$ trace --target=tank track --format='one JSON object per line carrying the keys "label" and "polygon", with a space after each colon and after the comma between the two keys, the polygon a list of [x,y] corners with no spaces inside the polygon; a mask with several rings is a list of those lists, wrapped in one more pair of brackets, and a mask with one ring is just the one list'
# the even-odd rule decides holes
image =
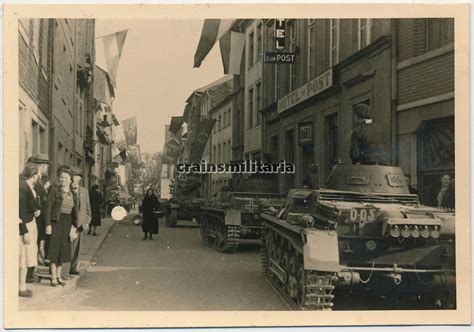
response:
{"label": "tank track", "polygon": [[238,249],[240,236],[240,226],[236,225],[225,225],[223,219],[218,216],[210,215],[206,219],[201,221],[201,236],[205,244],[221,252],[234,253]]}
{"label": "tank track", "polygon": [[[298,262],[297,274],[291,271],[291,264],[284,264],[286,268],[282,267],[277,261],[278,257],[270,257],[272,250],[278,254],[279,250],[272,243],[267,244],[266,240],[268,232],[275,232],[268,228],[262,233],[261,244],[261,263],[263,276],[288,307],[294,310],[320,310],[318,311],[332,310],[334,295],[332,294],[335,287],[334,284],[337,279],[334,273],[330,273],[308,270],[304,270],[303,265],[303,255],[293,247],[292,262]],[[279,238],[281,248],[281,242],[288,247],[289,242],[283,241]],[[267,246],[273,246],[273,248]]]}

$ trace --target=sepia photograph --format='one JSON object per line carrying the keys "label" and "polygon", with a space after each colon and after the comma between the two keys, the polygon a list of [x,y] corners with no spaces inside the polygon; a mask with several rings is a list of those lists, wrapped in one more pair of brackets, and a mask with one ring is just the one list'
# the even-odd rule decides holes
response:
{"label": "sepia photograph", "polygon": [[[325,5],[261,7],[258,13],[243,5],[203,6],[79,6],[7,6],[6,11],[7,53],[5,83],[8,108],[19,108],[5,117],[5,142],[12,147],[5,154],[5,207],[11,221],[18,205],[18,224],[6,225],[5,264],[9,327],[132,327],[413,324],[470,323],[471,279],[469,196],[468,19],[463,5],[393,6],[393,14],[373,4],[373,13]],[[131,311],[155,320],[127,320]],[[179,323],[186,312],[194,312],[186,323]],[[80,313],[91,316],[89,323],[76,317]],[[40,321],[51,312],[71,319],[53,317]],[[33,318],[28,324],[21,316]]]}

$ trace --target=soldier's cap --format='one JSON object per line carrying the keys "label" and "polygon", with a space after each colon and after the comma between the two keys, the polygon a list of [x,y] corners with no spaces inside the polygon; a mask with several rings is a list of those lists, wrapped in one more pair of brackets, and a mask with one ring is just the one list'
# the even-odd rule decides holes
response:
{"label": "soldier's cap", "polygon": [[50,165],[51,163],[47,154],[40,153],[33,156],[28,159],[28,163],[41,164],[46,164]]}
{"label": "soldier's cap", "polygon": [[371,117],[371,107],[365,104],[361,103],[353,106],[353,111],[358,117],[366,119],[370,119]]}
{"label": "soldier's cap", "polygon": [[75,166],[71,166],[70,168],[71,170],[72,176],[79,176],[83,177],[83,175],[82,171],[79,167]]}

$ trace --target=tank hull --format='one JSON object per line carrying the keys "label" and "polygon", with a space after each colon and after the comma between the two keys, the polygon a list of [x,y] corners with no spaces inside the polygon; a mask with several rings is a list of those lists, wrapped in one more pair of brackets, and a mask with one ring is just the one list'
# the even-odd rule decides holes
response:
{"label": "tank hull", "polygon": [[336,165],[330,175],[325,188],[305,189],[291,189],[288,195],[285,207],[276,215],[262,214],[264,228],[261,239],[262,247],[262,268],[265,276],[270,283],[295,309],[308,310],[331,310],[336,302],[335,294],[354,292],[361,294],[394,299],[396,303],[416,301],[422,309],[446,308],[451,309],[456,307],[455,248],[455,214],[450,211],[420,205],[417,195],[409,194],[402,170],[398,167],[374,165]]}

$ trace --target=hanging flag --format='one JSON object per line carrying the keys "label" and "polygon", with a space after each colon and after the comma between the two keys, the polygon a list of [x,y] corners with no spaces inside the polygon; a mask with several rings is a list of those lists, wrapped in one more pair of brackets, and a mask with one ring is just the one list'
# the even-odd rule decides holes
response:
{"label": "hanging flag", "polygon": [[133,117],[122,121],[122,126],[124,133],[126,139],[127,145],[133,145],[137,144],[137,126],[136,117]]}
{"label": "hanging flag", "polygon": [[216,119],[203,118],[197,125],[193,132],[192,137],[190,152],[190,163],[200,163],[205,148],[213,127],[216,121]]}
{"label": "hanging flag", "polygon": [[245,34],[232,31],[227,31],[222,37],[219,42],[224,70],[224,74],[240,74],[241,61],[245,45]]}
{"label": "hanging flag", "polygon": [[181,127],[176,134],[171,132],[167,125],[165,130],[169,130],[168,131],[165,136],[166,141],[163,150],[162,164],[166,164],[171,165],[176,163],[184,148],[182,141],[182,134],[183,128]]}
{"label": "hanging flag", "polygon": [[113,85],[116,86],[117,76],[117,72],[120,59],[128,30],[125,30],[97,38],[95,45],[96,47],[96,65],[104,70],[108,72],[112,80]]}
{"label": "hanging flag", "polygon": [[226,32],[230,30],[235,20],[208,19],[204,20],[203,27],[197,49],[194,58],[194,68],[199,68],[202,62],[209,53],[215,44]]}
{"label": "hanging flag", "polygon": [[174,134],[176,134],[181,128],[184,121],[184,117],[182,116],[173,116],[169,127],[169,131]]}

